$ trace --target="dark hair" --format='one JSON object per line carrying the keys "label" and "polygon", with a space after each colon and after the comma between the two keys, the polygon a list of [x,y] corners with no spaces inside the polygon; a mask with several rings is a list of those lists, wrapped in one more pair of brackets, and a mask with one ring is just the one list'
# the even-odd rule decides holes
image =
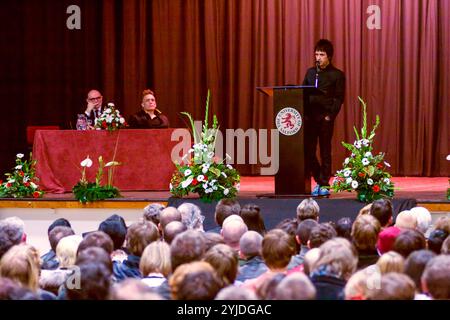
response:
{"label": "dark hair", "polygon": [[108,235],[113,242],[114,250],[120,249],[122,246],[126,237],[127,229],[127,225],[126,227],[125,220],[121,216],[114,214],[108,218],[104,221],[100,223],[98,230],[102,231]]}
{"label": "dark hair", "polygon": [[433,299],[443,299],[447,300],[450,299],[450,255],[440,255],[431,259],[427,264],[424,270],[421,280],[424,284],[428,292]]}
{"label": "dark hair", "polygon": [[286,232],[293,240],[295,244],[296,250],[296,252],[299,252],[300,248],[300,246],[295,239],[297,229],[298,225],[298,220],[295,218],[286,218],[276,225],[274,229],[280,229]]}
{"label": "dark hair", "polygon": [[188,273],[187,273],[180,283],[178,285],[177,300],[212,300],[223,287],[223,283],[219,277],[214,271],[206,270],[200,270]]}
{"label": "dark hair", "polygon": [[437,229],[431,232],[429,236],[427,241],[428,245],[428,249],[432,251],[437,254],[441,253],[442,244],[443,244],[448,235],[448,233],[443,230]]}
{"label": "dark hair", "polygon": [[406,259],[412,252],[426,248],[426,240],[423,234],[416,230],[408,229],[399,234],[394,243],[393,250],[399,253]]}
{"label": "dark hair", "polygon": [[404,273],[410,277],[415,283],[418,290],[422,293],[421,286],[421,277],[426,265],[430,260],[436,256],[434,252],[427,250],[419,250],[410,254],[406,260],[405,259]]}
{"label": "dark hair", "polygon": [[90,247],[98,247],[103,248],[110,255],[113,251],[114,246],[112,241],[108,234],[102,231],[96,231],[94,232],[88,233],[80,243],[77,250],[77,256],[82,251]]}
{"label": "dark hair", "polygon": [[217,205],[215,209],[215,215],[214,215],[216,223],[221,227],[222,227],[224,220],[228,217],[234,214],[233,210],[230,206],[226,205]]}
{"label": "dark hair", "polygon": [[175,271],[177,267],[181,265],[189,262],[198,261],[202,258],[205,252],[206,247],[205,240],[203,234],[199,231],[190,229],[177,235],[172,242],[170,247],[171,249],[171,258],[172,270]]}
{"label": "dark hair", "polygon": [[296,253],[296,243],[295,239],[290,235],[284,231],[280,229],[273,229],[266,234],[263,239],[262,244],[262,255],[264,260],[266,264],[269,268],[284,268],[288,265],[290,261],[292,256]]}
{"label": "dark hair", "polygon": [[[239,203],[236,199],[232,198],[223,198],[217,203],[215,211],[216,210],[217,212],[218,207],[225,206],[229,207],[231,210],[233,215],[234,214],[239,215],[241,208],[241,207]],[[221,221],[223,222],[223,221],[225,218]]]}
{"label": "dark hair", "polygon": [[344,217],[339,219],[336,223],[335,228],[338,237],[342,237],[348,239],[346,240],[352,241],[351,233],[352,225],[353,223],[351,218],[347,217]]}
{"label": "dark hair", "polygon": [[307,245],[307,243],[310,237],[311,230],[319,224],[316,220],[311,219],[308,219],[301,221],[298,226],[296,231],[296,235],[302,246],[303,245]]}
{"label": "dark hair", "polygon": [[56,219],[48,228],[48,234],[49,234],[51,230],[58,226],[62,226],[71,228],[71,224],[70,223],[67,219],[63,218],[58,218],[60,219]]}
{"label": "dark hair", "polygon": [[113,272],[113,266],[112,261],[110,256],[103,248],[99,247],[89,247],[79,252],[75,264],[78,265],[89,263],[100,263],[104,264],[111,273]]}
{"label": "dark hair", "polygon": [[9,278],[4,277],[0,277],[0,300],[39,300],[38,295],[28,288],[23,286],[19,283]]}
{"label": "dark hair", "polygon": [[315,51],[321,51],[326,52],[327,55],[330,62],[334,54],[334,50],[333,45],[330,40],[324,39],[320,39],[316,44],[314,50]]}
{"label": "dark hair", "polygon": [[153,242],[153,241],[157,241],[160,237],[159,231],[156,225],[149,221],[141,221],[132,224],[128,229],[126,237],[127,243],[127,248],[130,252],[132,254],[136,256],[141,256],[146,246]]}
{"label": "dark hair", "polygon": [[374,201],[370,209],[370,215],[371,215],[378,219],[381,225],[381,227],[386,227],[390,219],[393,215],[393,209],[391,201],[383,198],[384,199],[379,199]]}
{"label": "dark hair", "polygon": [[240,215],[244,221],[244,222],[247,226],[249,231],[250,230],[255,231],[263,235],[266,233],[266,229],[262,215],[260,211],[260,207],[255,204],[247,204],[242,207],[242,208],[240,212]]}
{"label": "dark hair", "polygon": [[49,240],[52,251],[56,251],[56,249],[57,245],[62,238],[72,235],[76,234],[75,233],[70,227],[64,226],[57,226],[51,230],[48,235]]}
{"label": "dark hair", "polygon": [[236,279],[238,271],[239,265],[239,260],[237,252],[227,245],[223,244],[217,244],[205,253],[203,260],[209,263],[214,269],[222,280],[225,285],[232,285]]}
{"label": "dark hair", "polygon": [[325,223],[322,223],[318,225],[314,227],[313,227],[310,233],[309,240],[310,244],[310,248],[317,248],[327,241],[337,236],[336,230],[329,224]]}
{"label": "dark hair", "polygon": [[72,289],[68,287],[67,280],[65,286],[67,293],[67,298],[70,300],[106,300],[109,294],[110,287],[111,283],[110,279],[111,273],[104,264],[95,262],[88,262],[80,265],[80,285],[79,289]]}
{"label": "dark hair", "polygon": [[263,282],[257,289],[257,295],[263,300],[274,300],[276,297],[276,289],[281,281],[286,277],[286,274],[282,273],[275,273],[270,277],[266,278]]}

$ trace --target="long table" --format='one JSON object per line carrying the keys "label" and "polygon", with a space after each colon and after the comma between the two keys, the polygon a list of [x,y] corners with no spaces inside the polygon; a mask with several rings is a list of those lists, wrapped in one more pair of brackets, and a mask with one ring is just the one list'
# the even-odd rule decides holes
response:
{"label": "long table", "polygon": [[[113,185],[123,191],[168,190],[171,177],[175,169],[171,156],[172,148],[179,142],[171,140],[171,135],[174,129],[147,129],[143,130],[124,129],[111,132],[106,131],[48,130],[36,130],[33,147],[33,158],[37,160],[36,169],[36,175],[40,179],[39,186],[44,190],[51,193],[60,193],[71,192],[72,188],[81,178],[81,163],[88,155],[93,161],[92,167],[86,169],[86,175],[89,181],[95,181],[95,177],[98,167],[98,157],[102,156],[105,163],[114,160],[120,162],[121,166],[116,166],[114,170]],[[108,177],[106,169],[102,181],[106,182]]]}

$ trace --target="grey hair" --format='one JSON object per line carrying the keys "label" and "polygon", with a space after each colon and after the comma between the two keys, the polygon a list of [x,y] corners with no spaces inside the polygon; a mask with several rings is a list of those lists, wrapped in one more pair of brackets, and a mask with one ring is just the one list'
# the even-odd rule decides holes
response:
{"label": "grey hair", "polygon": [[144,208],[143,216],[145,220],[155,222],[156,219],[158,224],[159,222],[159,216],[162,210],[166,207],[159,203],[153,203],[148,205]]}
{"label": "grey hair", "polygon": [[189,229],[203,230],[203,222],[205,217],[202,215],[201,210],[197,205],[190,203],[183,203],[177,208],[180,213],[181,213],[182,219],[182,223]]}

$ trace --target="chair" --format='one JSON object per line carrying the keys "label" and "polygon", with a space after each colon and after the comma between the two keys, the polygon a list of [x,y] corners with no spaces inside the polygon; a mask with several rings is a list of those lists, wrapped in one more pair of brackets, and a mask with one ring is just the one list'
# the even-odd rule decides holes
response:
{"label": "chair", "polygon": [[55,125],[50,125],[46,126],[26,126],[27,146],[30,152],[31,151],[32,151],[35,133],[36,130],[59,130],[60,128],[59,126]]}

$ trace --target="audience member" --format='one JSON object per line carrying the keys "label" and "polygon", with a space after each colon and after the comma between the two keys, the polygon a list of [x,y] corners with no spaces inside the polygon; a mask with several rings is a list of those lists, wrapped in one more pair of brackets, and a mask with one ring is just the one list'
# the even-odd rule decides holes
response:
{"label": "audience member", "polygon": [[172,242],[170,246],[171,252],[171,260],[172,270],[175,271],[177,267],[183,264],[195,261],[198,261],[202,259],[205,252],[206,246],[205,239],[203,233],[197,230],[189,230],[177,235]]}
{"label": "audience member", "polygon": [[239,264],[238,263],[238,253],[227,245],[223,244],[219,244],[214,246],[205,253],[203,260],[209,263],[214,269],[223,282],[224,286],[232,285],[236,283],[235,282],[237,276]]}
{"label": "audience member", "polygon": [[408,210],[404,210],[397,215],[395,223],[395,227],[396,227],[402,230],[409,229],[417,229],[417,220],[415,215],[413,214]]}
{"label": "audience member", "polygon": [[353,243],[358,253],[358,269],[362,269],[377,262],[379,256],[376,247],[379,231],[380,233],[381,227],[379,221],[371,215],[362,215],[356,219],[352,227],[352,231],[351,235],[353,240]]}
{"label": "audience member", "polygon": [[69,285],[67,281],[65,286],[66,292],[66,296],[68,300],[105,300],[109,297],[109,293],[111,285],[111,273],[103,263],[87,262],[79,265],[79,286],[75,286]]}
{"label": "audience member", "polygon": [[224,288],[219,291],[215,298],[215,300],[237,300],[241,301],[242,300],[258,300],[258,298],[254,292],[252,290],[240,287],[234,286],[229,286]]}
{"label": "audience member", "polygon": [[429,295],[432,299],[437,300],[450,300],[450,255],[441,255],[433,258],[428,262],[421,277],[422,289],[424,293]]}
{"label": "audience member", "polygon": [[442,245],[441,250],[441,254],[446,254],[446,255],[450,254],[450,234],[445,240]]}
{"label": "audience member", "polygon": [[306,275],[302,273],[294,273],[283,278],[278,285],[275,290],[275,300],[314,300],[316,296],[316,290],[310,279]]}
{"label": "audience member", "polygon": [[399,253],[406,259],[409,255],[411,253],[417,250],[426,249],[426,240],[423,234],[416,230],[408,229],[401,232],[396,239],[394,243],[393,250]]}
{"label": "audience member", "polygon": [[49,242],[51,247],[50,251],[41,257],[41,270],[54,270],[58,268],[59,264],[56,254],[56,249],[57,245],[62,238],[73,235],[75,234],[71,227],[63,226],[56,226],[52,228],[48,234]]}
{"label": "audience member", "polygon": [[293,256],[288,266],[288,270],[291,270],[300,266],[303,264],[305,255],[309,251],[308,243],[310,236],[311,231],[314,227],[318,226],[318,221],[311,219],[307,219],[300,222],[297,228],[295,240],[296,239],[297,244],[301,247],[299,253]]}
{"label": "audience member", "polygon": [[401,273],[391,272],[381,276],[380,286],[372,287],[368,292],[368,300],[413,300],[415,295],[415,285],[413,281],[407,276]]}
{"label": "audience member", "polygon": [[262,246],[263,236],[255,231],[248,231],[244,233],[240,239],[239,245],[240,249],[240,256],[244,261],[239,268],[237,279],[239,281],[244,282],[247,280],[256,278],[262,274],[268,271],[268,269],[262,258]]}
{"label": "audience member", "polygon": [[263,237],[266,232],[266,228],[265,225],[260,209],[260,207],[254,204],[247,204],[242,207],[240,214],[248,228],[248,230],[252,230],[257,232],[261,234]]}
{"label": "audience member", "polygon": [[160,221],[160,215],[165,206],[159,203],[154,203],[147,205],[144,209],[143,216],[144,220],[152,222],[157,226],[159,225]]}
{"label": "audience member", "polygon": [[375,200],[370,208],[370,214],[376,218],[380,223],[382,229],[389,227],[393,222],[393,209],[391,201],[388,199],[383,198],[381,199]]}
{"label": "audience member", "polygon": [[[237,220],[227,220],[227,222],[223,224],[221,235],[223,236],[225,243],[237,252],[239,251],[239,242],[241,237],[244,233],[248,231],[248,229],[244,222],[241,221],[236,219]],[[231,216],[226,219],[229,219],[233,217],[234,216]]]}
{"label": "audience member", "polygon": [[187,230],[187,228],[182,222],[178,221],[173,221],[165,225],[165,226],[163,230],[163,237],[164,241],[168,243],[170,245],[173,240],[176,236],[177,235]]}
{"label": "audience member", "polygon": [[380,255],[390,251],[392,250],[396,239],[398,236],[402,231],[402,230],[394,226],[393,226],[382,229],[381,231],[378,235],[377,245],[377,249]]}
{"label": "audience member", "polygon": [[381,273],[382,274],[386,274],[390,272],[394,272],[403,273],[404,269],[405,259],[398,253],[393,251],[389,251],[381,256],[378,260],[376,264],[376,265]]}
{"label": "audience member", "polygon": [[99,247],[104,249],[107,253],[111,255],[112,254],[114,249],[114,245],[113,242],[109,236],[109,235],[102,231],[95,231],[87,234],[80,243],[78,247],[78,252],[90,247]]}
{"label": "audience member", "polygon": [[437,219],[434,225],[434,228],[437,230],[442,230],[450,234],[450,217],[448,216],[442,216]]}
{"label": "audience member", "polygon": [[161,241],[157,241],[149,244],[145,249],[142,255],[140,262],[139,268],[143,277],[142,281],[149,287],[158,287],[165,281],[172,272],[171,263],[170,246],[166,243]]}
{"label": "audience member", "polygon": [[12,223],[8,220],[4,219],[5,220],[0,220],[0,258],[12,247],[21,243],[23,239],[24,232],[23,231],[23,226],[18,224]]}
{"label": "audience member", "polygon": [[279,229],[285,231],[293,240],[295,244],[296,248],[296,252],[300,252],[300,246],[295,239],[296,239],[296,233],[298,226],[299,221],[295,218],[288,218],[281,221],[281,222],[276,225],[274,229]]}
{"label": "audience member", "polygon": [[268,274],[268,276],[263,279],[261,283],[256,289],[256,294],[259,299],[264,300],[274,300],[276,296],[276,289],[281,281],[287,276],[284,272],[275,272],[277,273],[272,273]]}
{"label": "audience member", "polygon": [[337,236],[337,234],[334,228],[329,224],[325,223],[321,223],[311,229],[309,238],[308,242],[308,246],[310,249],[319,247],[324,243],[329,240]]}
{"label": "audience member", "polygon": [[109,236],[113,243],[113,255],[125,254],[123,246],[126,236],[127,231],[127,227],[125,221],[120,215],[114,214],[105,220],[100,223],[98,230],[99,231],[103,232]]}
{"label": "audience member", "polygon": [[312,219],[317,221],[318,223],[319,219],[319,215],[320,209],[318,203],[312,198],[308,198],[306,199],[305,199],[298,205],[297,210],[297,217],[298,223],[299,223],[304,220],[308,219]]}
{"label": "audience member", "polygon": [[137,279],[133,278],[128,278],[123,281],[114,285],[110,291],[110,300],[165,300],[160,295],[155,292],[148,286],[141,281]]}
{"label": "audience member", "polygon": [[205,244],[206,245],[205,252],[206,252],[214,246],[218,244],[225,244],[225,242],[223,236],[220,234],[212,232],[206,232],[205,234],[204,232]]}
{"label": "audience member", "polygon": [[353,223],[350,217],[344,217],[342,218],[341,218],[336,222],[335,229],[337,233],[337,236],[340,237],[345,238],[351,242],[352,242],[351,230],[352,230]]}
{"label": "audience member", "polygon": [[215,208],[215,213],[214,218],[217,225],[217,227],[216,227],[211,230],[209,230],[209,232],[220,233],[224,220],[231,215],[239,215],[241,208],[239,202],[235,199],[230,199],[224,198],[226,199],[221,199],[217,204]]}
{"label": "audience member", "polygon": [[18,282],[5,277],[0,277],[0,300],[39,300],[39,296],[34,292],[28,288],[23,286]]}
{"label": "audience member", "polygon": [[424,294],[423,295],[421,279],[424,270],[428,262],[437,255],[431,251],[427,250],[419,250],[411,253],[405,261],[404,273],[410,277],[414,282],[416,286],[416,293],[415,300],[427,300],[430,298]]}
{"label": "audience member", "polygon": [[422,234],[426,235],[429,228],[431,224],[432,219],[429,210],[423,207],[414,207],[410,209],[410,213],[414,216],[415,216],[417,223],[417,230],[421,232]]}
{"label": "audience member", "polygon": [[436,229],[431,232],[428,237],[427,242],[428,249],[436,253],[436,254],[440,254],[441,252],[442,246],[445,240],[448,236],[448,235],[445,231],[438,229]]}
{"label": "audience member", "polygon": [[369,203],[359,210],[357,217],[362,216],[360,215],[370,214],[371,209],[372,205],[372,203]]}
{"label": "audience member", "polygon": [[206,217],[202,215],[201,210],[197,205],[190,203],[183,203],[177,208],[180,213],[182,218],[181,222],[189,229],[204,231],[203,222],[205,218]]}
{"label": "audience member", "polygon": [[305,254],[303,266],[303,272],[307,275],[309,276],[311,272],[314,268],[315,263],[316,263],[319,258],[320,254],[320,252],[319,248],[312,248]]}

